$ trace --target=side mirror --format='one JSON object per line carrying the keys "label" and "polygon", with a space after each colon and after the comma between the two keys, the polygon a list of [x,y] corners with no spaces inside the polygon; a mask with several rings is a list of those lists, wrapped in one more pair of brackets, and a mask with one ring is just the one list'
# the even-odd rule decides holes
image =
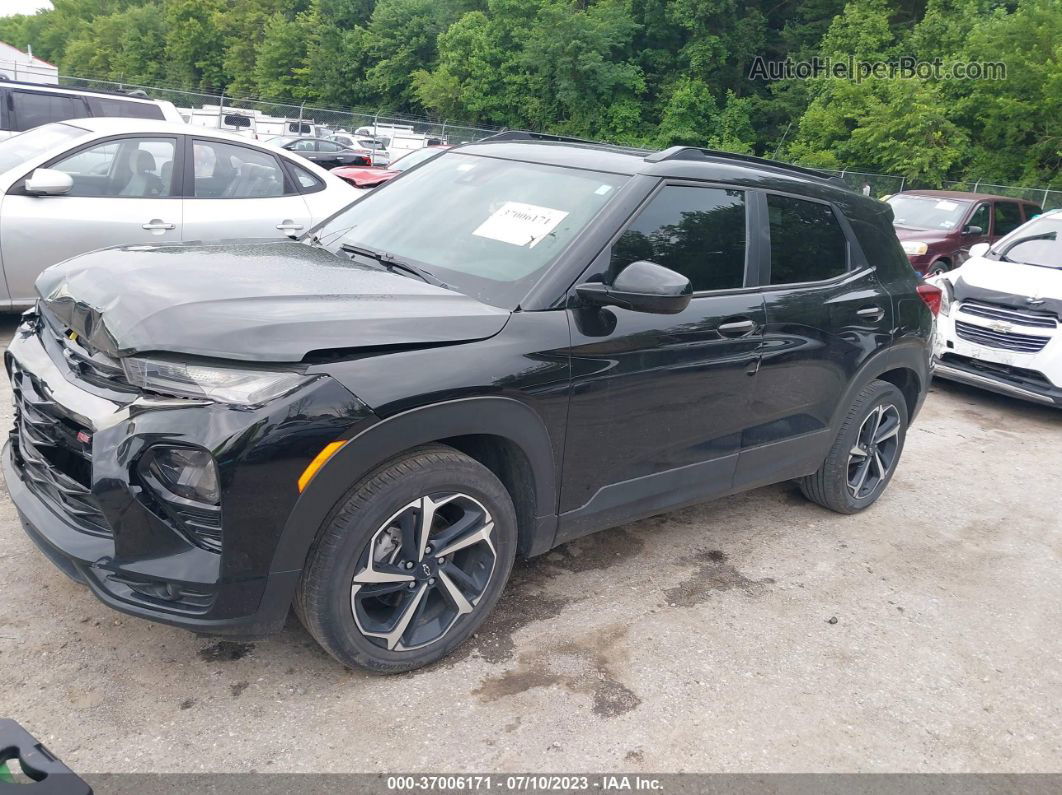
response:
{"label": "side mirror", "polygon": [[616,306],[638,312],[665,314],[676,314],[682,312],[689,304],[693,292],[692,285],[688,278],[672,270],[652,262],[641,260],[630,264],[622,270],[611,285],[595,282],[587,282],[576,287],[577,294],[589,304],[600,306]]}
{"label": "side mirror", "polygon": [[967,225],[963,230],[963,235],[982,235],[984,231],[981,226],[971,225]]}
{"label": "side mirror", "polygon": [[71,175],[61,171],[43,168],[37,168],[25,182],[25,190],[31,194],[41,196],[55,196],[69,193],[73,186]]}
{"label": "side mirror", "polygon": [[969,257],[983,257],[990,251],[990,244],[983,242],[971,246],[969,253]]}

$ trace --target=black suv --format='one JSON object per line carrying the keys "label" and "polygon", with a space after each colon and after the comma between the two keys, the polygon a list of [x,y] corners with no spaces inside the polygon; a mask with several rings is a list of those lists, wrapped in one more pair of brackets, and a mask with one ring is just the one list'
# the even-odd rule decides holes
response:
{"label": "black suv", "polygon": [[740,490],[796,478],[807,498],[843,514],[859,511],[878,499],[892,475],[929,382],[933,287],[920,288],[891,227],[892,210],[813,171],[691,147],[651,153],[511,133],[432,158],[357,201],[301,240],[121,247],[87,254],[45,271],[37,283],[41,299],[19,328],[5,358],[18,408],[2,468],[27,532],[55,564],[117,610],[202,632],[256,634],[281,628],[291,605],[320,644],[343,663],[385,672],[409,670],[444,656],[476,630],[498,600],[517,555],[532,556],[590,532]]}

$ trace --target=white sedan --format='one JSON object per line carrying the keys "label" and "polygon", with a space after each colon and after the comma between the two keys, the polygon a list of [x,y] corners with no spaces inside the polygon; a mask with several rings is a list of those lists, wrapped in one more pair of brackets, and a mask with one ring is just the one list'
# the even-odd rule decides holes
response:
{"label": "white sedan", "polygon": [[0,310],[32,305],[36,278],[46,267],[83,252],[120,244],[297,236],[359,197],[359,192],[323,169],[276,148],[226,133],[169,122],[136,119],[90,118],[47,124],[0,142],[0,254],[5,280],[0,283]]}

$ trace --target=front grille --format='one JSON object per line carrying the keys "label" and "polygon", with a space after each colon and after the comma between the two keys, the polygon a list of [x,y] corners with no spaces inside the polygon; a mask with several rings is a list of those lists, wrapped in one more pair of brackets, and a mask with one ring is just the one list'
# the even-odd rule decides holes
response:
{"label": "front grille", "polygon": [[58,404],[44,396],[39,384],[31,374],[22,370],[13,359],[10,363],[12,388],[15,406],[14,427],[11,434],[15,455],[27,487],[37,496],[60,513],[75,520],[77,528],[90,535],[111,537],[111,530],[89,489],[91,482],[91,446],[76,439],[81,429]]}
{"label": "front grille", "polygon": [[1051,337],[1000,331],[956,320],[955,327],[957,336],[964,340],[994,348],[1024,353],[1036,353],[1042,350]]}
{"label": "front grille", "polygon": [[1054,330],[1058,324],[1056,318],[1049,313],[1018,309],[999,305],[973,301],[963,301],[959,308],[960,313],[993,320],[997,320],[1031,327],[1042,328]]}

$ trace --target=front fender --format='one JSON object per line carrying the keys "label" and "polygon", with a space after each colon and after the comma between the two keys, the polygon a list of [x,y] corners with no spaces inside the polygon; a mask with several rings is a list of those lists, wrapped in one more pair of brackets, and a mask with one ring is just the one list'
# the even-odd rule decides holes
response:
{"label": "front fender", "polygon": [[526,455],[534,476],[535,502],[538,516],[530,532],[529,554],[536,554],[551,547],[556,530],[557,490],[554,452],[549,434],[539,415],[527,405],[513,398],[486,396],[460,399],[413,409],[380,420],[351,438],[317,473],[300,496],[287,520],[273,560],[272,572],[300,571],[319,530],[332,512],[354,485],[384,461],[414,447],[457,436],[474,435],[497,435],[515,444]]}

